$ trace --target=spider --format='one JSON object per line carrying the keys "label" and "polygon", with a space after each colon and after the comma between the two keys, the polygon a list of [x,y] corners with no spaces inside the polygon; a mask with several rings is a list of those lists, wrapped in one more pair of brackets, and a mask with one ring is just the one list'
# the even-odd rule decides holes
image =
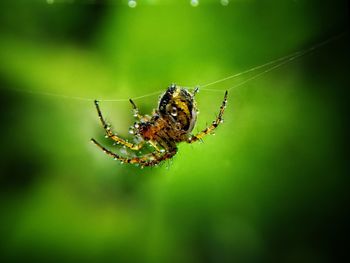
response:
{"label": "spider", "polygon": [[105,120],[100,109],[97,99],[94,102],[100,121],[106,133],[106,138],[110,138],[114,142],[132,150],[137,151],[144,147],[146,142],[154,149],[153,152],[134,157],[124,157],[109,150],[104,147],[94,139],[92,137],[91,141],[108,155],[121,162],[139,165],[143,168],[145,166],[154,166],[165,160],[172,158],[177,152],[177,143],[183,142],[192,143],[197,141],[201,141],[204,136],[211,133],[222,122],[222,118],[226,106],[228,93],[226,90],[217,118],[213,121],[211,125],[195,135],[191,134],[197,119],[197,109],[195,100],[195,96],[199,88],[194,89],[193,94],[184,88],[179,87],[174,84],[172,84],[161,97],[158,105],[158,109],[153,111],[152,115],[141,115],[136,105],[131,99],[129,100],[133,109],[134,115],[137,120],[131,128],[130,133],[134,134],[139,141],[138,143],[131,143],[121,138],[111,130],[111,126]]}

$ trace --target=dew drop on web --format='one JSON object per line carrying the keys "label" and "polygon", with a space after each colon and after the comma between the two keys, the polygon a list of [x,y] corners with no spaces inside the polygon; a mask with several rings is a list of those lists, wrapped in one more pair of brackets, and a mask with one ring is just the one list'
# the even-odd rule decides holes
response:
{"label": "dew drop on web", "polygon": [[191,0],[190,3],[193,7],[195,7],[199,5],[199,0]]}
{"label": "dew drop on web", "polygon": [[135,8],[137,5],[137,4],[136,0],[129,0],[128,2],[128,6],[131,8]]}
{"label": "dew drop on web", "polygon": [[220,0],[221,5],[226,6],[229,4],[229,0]]}

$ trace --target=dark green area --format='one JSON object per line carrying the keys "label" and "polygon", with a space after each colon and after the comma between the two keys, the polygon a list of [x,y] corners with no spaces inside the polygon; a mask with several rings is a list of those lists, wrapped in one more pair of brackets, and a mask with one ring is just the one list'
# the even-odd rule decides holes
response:
{"label": "dark green area", "polygon": [[[309,54],[230,91],[225,120],[213,136],[206,137],[203,144],[179,145],[179,152],[172,160],[159,167],[143,170],[114,161],[89,142],[91,136],[118,152],[104,137],[92,102],[37,94],[41,92],[88,98],[123,99],[147,94],[164,89],[172,82],[187,86],[208,83],[306,48],[347,30],[348,24],[347,1],[307,1],[231,0],[228,6],[222,6],[219,0],[200,1],[199,6],[193,7],[186,1],[139,0],[136,8],[129,8],[126,1],[57,1],[53,4],[38,0],[0,1],[0,95],[1,99],[0,202],[0,255],[5,261],[62,262],[297,262],[334,262],[346,254],[345,227],[348,223],[348,161],[346,156],[349,52],[349,37],[348,33]],[[203,128],[215,118],[225,91],[261,71],[254,72],[209,87],[223,92],[202,91],[197,95],[200,114],[195,131]],[[129,102],[101,102],[102,110],[121,136],[129,137],[127,128],[134,122]],[[143,113],[149,113],[157,104],[157,95],[135,101]]]}

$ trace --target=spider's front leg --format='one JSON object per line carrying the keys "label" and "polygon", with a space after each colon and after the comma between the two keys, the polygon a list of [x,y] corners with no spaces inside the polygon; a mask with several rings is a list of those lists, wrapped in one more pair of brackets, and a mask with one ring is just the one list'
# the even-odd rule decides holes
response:
{"label": "spider's front leg", "polygon": [[193,143],[197,141],[202,139],[205,135],[209,134],[214,131],[213,130],[217,128],[218,126],[222,121],[222,117],[226,108],[228,91],[226,91],[224,97],[219,113],[217,117],[212,123],[212,124],[202,131],[195,135],[191,135],[187,142],[189,143]]}
{"label": "spider's front leg", "polygon": [[135,117],[139,120],[141,120],[141,119],[143,116],[139,114],[139,110],[135,103],[134,103],[132,99],[129,99],[130,103],[132,104],[134,116]]}
{"label": "spider's front leg", "polygon": [[[138,144],[135,144],[128,142],[125,140],[119,137],[113,132],[112,131],[110,127],[106,122],[102,115],[102,113],[99,106],[99,103],[96,99],[94,102],[99,118],[104,129],[106,133],[106,137],[107,136],[111,139],[119,144],[124,145],[129,148],[133,150],[138,150],[142,148],[144,144],[144,141]],[[91,139],[92,142],[97,142],[93,139]]]}
{"label": "spider's front leg", "polygon": [[103,152],[117,160],[121,161],[123,163],[137,164],[142,167],[147,166],[154,166],[165,160],[172,158],[176,153],[178,148],[174,148],[168,151],[163,154],[159,154],[159,152],[150,153],[143,156],[130,158],[123,157],[119,155],[112,152],[104,147],[95,140],[91,139],[92,142],[100,148]]}

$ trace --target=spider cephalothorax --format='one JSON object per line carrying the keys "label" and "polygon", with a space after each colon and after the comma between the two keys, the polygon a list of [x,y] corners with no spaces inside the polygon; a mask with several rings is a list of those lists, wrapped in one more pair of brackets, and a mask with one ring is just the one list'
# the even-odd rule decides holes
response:
{"label": "spider cephalothorax", "polygon": [[178,87],[173,83],[161,97],[159,102],[158,109],[153,112],[152,116],[146,115],[140,115],[138,109],[133,101],[130,100],[134,111],[134,115],[137,119],[130,132],[142,140],[137,144],[131,143],[121,138],[112,132],[110,127],[105,121],[103,117],[97,100],[95,104],[101,122],[106,132],[106,136],[116,142],[132,150],[140,150],[147,141],[155,150],[142,156],[129,158],[123,157],[108,150],[102,146],[95,140],[91,139],[94,143],[106,153],[114,158],[123,162],[142,165],[140,166],[152,166],[156,165],[162,161],[170,158],[176,154],[177,150],[176,144],[184,141],[190,143],[200,140],[207,134],[211,133],[222,121],[222,117],[227,101],[227,90],[218,115],[211,125],[202,131],[195,135],[191,134],[197,119],[197,112],[196,103],[194,98],[198,89],[195,89],[193,93],[184,88]]}

